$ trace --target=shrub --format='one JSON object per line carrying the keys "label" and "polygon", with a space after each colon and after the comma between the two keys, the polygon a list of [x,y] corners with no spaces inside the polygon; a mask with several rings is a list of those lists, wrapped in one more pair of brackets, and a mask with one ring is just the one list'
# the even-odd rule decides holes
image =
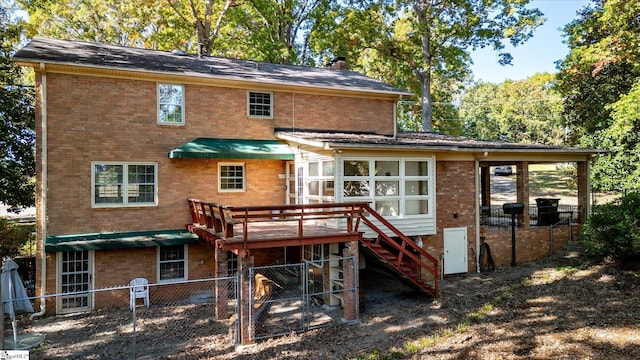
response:
{"label": "shrub", "polygon": [[610,256],[617,260],[626,260],[640,256],[640,193],[631,193],[616,201],[608,204],[594,207],[591,215],[587,220],[582,230],[581,234],[585,248],[589,254],[602,258]]}
{"label": "shrub", "polygon": [[33,226],[29,226],[21,225],[14,221],[4,218],[0,218],[0,261],[7,257],[14,257],[20,255],[30,244],[32,237]]}

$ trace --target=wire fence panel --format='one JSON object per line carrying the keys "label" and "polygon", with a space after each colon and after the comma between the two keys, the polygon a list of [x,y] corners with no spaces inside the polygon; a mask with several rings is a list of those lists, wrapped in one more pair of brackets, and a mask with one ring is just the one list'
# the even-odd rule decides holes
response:
{"label": "wire fence panel", "polygon": [[[53,316],[38,317],[29,321],[29,314],[18,314],[16,336],[19,349],[30,348],[30,359],[154,359],[159,358],[174,359],[215,357],[217,349],[227,349],[237,343],[238,326],[237,307],[237,277],[229,277],[162,284],[149,284],[149,308],[145,306],[144,298],[137,299],[135,307],[130,308],[130,285],[86,291],[76,295],[88,296],[93,305],[93,310]],[[11,322],[5,321],[5,349],[13,349],[13,334]],[[49,294],[45,298],[53,299],[74,294]],[[40,298],[29,298],[33,301]]]}
{"label": "wire fence panel", "polygon": [[[357,271],[355,257],[335,257],[306,263],[249,268],[249,274],[251,294],[250,301],[250,322],[252,329],[249,336],[254,340],[290,334],[327,326],[332,324],[357,321],[358,307]],[[345,286],[345,278],[353,279],[350,286]],[[350,301],[344,300],[350,297]]]}
{"label": "wire fence panel", "polygon": [[251,339],[260,339],[288,334],[305,330],[306,301],[305,297],[306,287],[304,283],[304,264],[281,265],[249,268],[250,292],[250,312],[249,319],[251,326],[250,335]]}
{"label": "wire fence panel", "polygon": [[[308,300],[307,329],[313,329],[327,326],[338,323],[356,322],[359,311],[357,273],[355,257],[340,257],[332,255],[329,259],[317,261],[306,261],[308,282],[309,287]],[[348,277],[353,280],[351,285],[344,279]],[[352,319],[344,314],[351,314]],[[345,301],[349,297],[352,301]],[[322,286],[315,285],[322,284]]]}

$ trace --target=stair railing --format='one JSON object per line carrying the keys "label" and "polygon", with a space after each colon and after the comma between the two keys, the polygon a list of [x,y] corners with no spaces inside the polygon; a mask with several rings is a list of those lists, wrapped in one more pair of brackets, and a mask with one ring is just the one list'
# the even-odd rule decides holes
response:
{"label": "stair railing", "polygon": [[[397,257],[396,264],[391,264],[401,272],[406,274],[407,272],[402,269],[402,265],[412,265],[414,271],[423,269],[432,274],[433,278],[435,297],[438,293],[438,284],[439,274],[438,260],[423,249],[394,226],[376,211],[367,204],[362,206],[365,213],[358,219],[379,235],[371,244],[390,247],[397,251]],[[370,219],[365,215],[370,215],[397,237],[400,239],[400,243],[393,239],[381,229]],[[420,254],[421,258],[417,257],[414,253]],[[359,226],[358,222],[355,226]]]}

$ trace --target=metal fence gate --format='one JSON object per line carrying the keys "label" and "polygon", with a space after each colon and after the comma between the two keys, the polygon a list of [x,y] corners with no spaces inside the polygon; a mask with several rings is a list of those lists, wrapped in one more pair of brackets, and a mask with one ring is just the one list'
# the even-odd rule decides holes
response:
{"label": "metal fence gate", "polygon": [[343,299],[346,294],[352,295],[354,299],[358,299],[357,281],[354,281],[354,286],[345,289],[343,280],[345,271],[352,272],[353,279],[357,279],[357,273],[355,257],[334,257],[329,259],[300,263],[249,268],[250,302],[249,308],[250,338],[256,340],[310,330],[316,328],[328,326],[334,323],[357,322],[358,301],[351,301],[353,309],[349,309],[351,313],[356,315],[356,319],[347,321],[343,316],[345,303]]}

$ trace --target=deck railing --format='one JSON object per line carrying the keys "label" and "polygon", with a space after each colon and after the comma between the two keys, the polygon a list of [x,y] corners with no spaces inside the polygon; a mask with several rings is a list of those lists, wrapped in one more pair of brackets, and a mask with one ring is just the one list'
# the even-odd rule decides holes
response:
{"label": "deck railing", "polygon": [[309,221],[315,221],[331,219],[346,219],[346,230],[349,234],[356,232],[355,221],[362,213],[367,203],[361,202],[291,205],[257,206],[232,206],[193,199],[188,200],[193,222],[209,229],[213,229],[216,234],[222,238],[230,238],[234,236],[234,227],[237,223],[242,225],[244,241],[247,240],[250,223],[266,222],[293,221],[298,222],[298,237],[304,237],[304,222]]}

